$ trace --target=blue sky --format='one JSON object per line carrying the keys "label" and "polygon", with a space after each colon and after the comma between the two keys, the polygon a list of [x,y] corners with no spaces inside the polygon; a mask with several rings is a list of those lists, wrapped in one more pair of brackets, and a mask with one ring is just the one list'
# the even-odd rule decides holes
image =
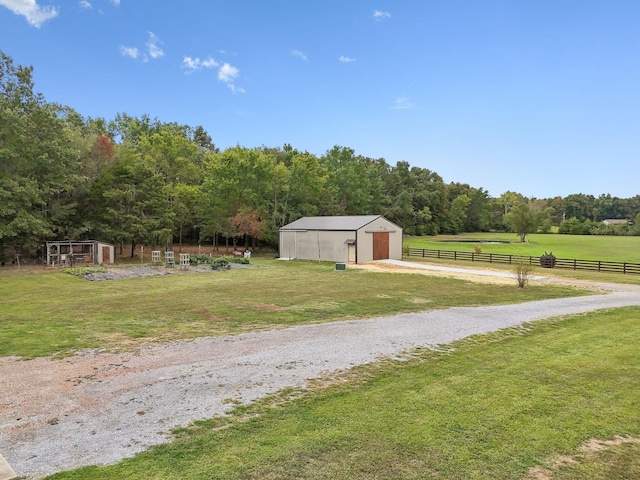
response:
{"label": "blue sky", "polygon": [[326,0],[313,2],[301,0],[195,0],[175,3],[144,0],[0,0],[0,48],[18,64],[34,66],[35,89],[49,101],[71,106],[84,116],[114,118],[118,112],[206,128],[218,148],[290,145],[320,155],[335,145],[351,147],[360,155],[384,159],[392,165],[401,160],[439,173],[446,182],[460,182],[487,189],[494,198],[508,190],[539,198],[576,193],[629,197],[640,194],[640,7],[639,1],[543,0]]}

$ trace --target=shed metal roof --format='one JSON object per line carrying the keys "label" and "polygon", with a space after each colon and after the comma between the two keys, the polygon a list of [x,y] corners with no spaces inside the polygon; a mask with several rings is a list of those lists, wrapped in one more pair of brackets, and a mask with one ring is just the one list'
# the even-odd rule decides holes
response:
{"label": "shed metal roof", "polygon": [[323,230],[346,231],[357,230],[367,225],[382,216],[380,215],[362,215],[360,216],[329,216],[307,217],[303,217],[287,225],[283,226],[280,230]]}

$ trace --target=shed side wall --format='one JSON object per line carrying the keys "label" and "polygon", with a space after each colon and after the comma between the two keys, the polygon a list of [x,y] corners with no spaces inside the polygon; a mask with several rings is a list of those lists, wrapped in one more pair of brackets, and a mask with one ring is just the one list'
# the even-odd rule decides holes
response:
{"label": "shed side wall", "polygon": [[306,260],[316,260],[338,262],[342,262],[346,263],[348,260],[348,246],[345,242],[349,239],[355,239],[355,231],[330,231],[308,230],[306,231],[280,231],[280,256],[284,258],[294,258]]}

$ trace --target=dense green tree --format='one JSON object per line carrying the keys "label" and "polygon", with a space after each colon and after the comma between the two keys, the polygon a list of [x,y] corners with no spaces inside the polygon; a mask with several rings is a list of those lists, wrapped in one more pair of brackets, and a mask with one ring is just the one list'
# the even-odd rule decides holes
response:
{"label": "dense green tree", "polygon": [[581,222],[587,219],[592,219],[594,212],[594,196],[585,194],[571,194],[565,198],[565,218],[575,217]]}
{"label": "dense green tree", "polygon": [[102,177],[96,183],[91,193],[96,213],[96,231],[101,237],[121,246],[130,243],[133,258],[136,244],[145,243],[156,245],[170,243],[174,222],[174,213],[169,202],[167,188],[162,175],[153,171],[152,167],[145,163],[131,147],[121,147],[116,164],[107,169]]}
{"label": "dense green tree", "polygon": [[634,235],[640,235],[640,211],[635,217],[633,223],[631,227],[631,233]]}
{"label": "dense green tree", "polygon": [[33,92],[32,67],[14,66],[12,58],[0,51],[0,242],[5,245],[12,245],[19,249],[36,247],[47,239],[68,234],[67,224],[74,218],[76,205],[73,192],[80,182],[79,167],[80,148],[73,138],[73,122],[68,118],[70,110],[46,102],[42,95]]}
{"label": "dense green tree", "polygon": [[559,226],[558,233],[564,234],[581,235],[589,235],[591,232],[591,230],[594,226],[594,222],[591,222],[591,220],[587,219],[581,222],[577,217],[572,217],[562,222]]}
{"label": "dense green tree", "polygon": [[219,149],[215,147],[214,143],[212,142],[212,138],[202,126],[198,126],[193,130],[192,137],[192,141],[199,147],[209,152],[219,152]]}
{"label": "dense green tree", "polygon": [[185,229],[190,228],[195,228],[200,220],[205,200],[205,196],[200,186],[182,183],[166,186],[169,192],[169,199],[174,218],[174,224],[178,238],[179,248],[180,253],[182,250],[183,239]]}
{"label": "dense green tree", "polygon": [[471,201],[467,194],[464,193],[454,198],[451,204],[446,224],[446,233],[457,234],[463,231],[464,225],[467,215],[467,210]]}
{"label": "dense green tree", "polygon": [[503,206],[505,216],[511,208],[519,204],[527,202],[527,198],[519,193],[515,192],[507,191],[500,195],[500,196],[497,200],[498,205],[499,204]]}
{"label": "dense green tree", "polygon": [[440,176],[430,170],[417,167],[411,167],[407,161],[399,161],[394,167],[390,168],[386,178],[386,188],[388,200],[388,207],[383,213],[391,220],[406,229],[407,234],[418,235],[434,235],[443,229],[447,217],[448,209],[447,187]]}
{"label": "dense green tree", "polygon": [[[248,149],[238,146],[217,154],[210,154],[205,161],[205,177],[203,188],[205,199],[204,217],[202,223],[205,227],[205,231],[210,235],[223,234],[227,237],[233,230],[230,220],[242,210],[257,211],[262,219],[273,218],[273,205],[278,201],[273,194],[276,190],[275,180],[277,170],[272,158],[258,149]],[[265,234],[265,239],[274,241],[277,236],[277,229],[273,223]]]}
{"label": "dense green tree", "polygon": [[281,162],[276,165],[277,170],[276,175],[279,180],[276,186],[277,193],[274,197],[274,215],[275,227],[279,228],[303,216],[314,216],[327,211],[325,206],[328,200],[325,187],[327,180],[327,172],[320,164],[316,156],[308,153],[297,153],[287,160],[288,165]]}
{"label": "dense green tree", "polygon": [[468,195],[470,200],[466,213],[466,217],[463,229],[468,232],[487,231],[491,223],[491,204],[489,195],[487,191],[481,188],[470,188]]}
{"label": "dense green tree", "polygon": [[554,213],[551,220],[554,225],[559,225],[565,218],[565,202],[564,198],[560,196],[557,196],[553,198],[546,200],[546,206],[554,208]]}
{"label": "dense green tree", "polygon": [[535,233],[538,229],[553,212],[549,209],[543,209],[537,204],[532,202],[516,204],[505,216],[505,221],[510,226],[512,231],[518,234],[521,242],[525,242],[526,235],[530,233]]}
{"label": "dense green tree", "polygon": [[383,184],[371,172],[380,172],[380,164],[370,159],[356,155],[353,149],[335,146],[320,158],[320,162],[327,172],[327,187],[332,198],[331,210],[339,215],[354,215],[373,214],[375,208],[380,208],[386,201],[380,197],[384,196]]}

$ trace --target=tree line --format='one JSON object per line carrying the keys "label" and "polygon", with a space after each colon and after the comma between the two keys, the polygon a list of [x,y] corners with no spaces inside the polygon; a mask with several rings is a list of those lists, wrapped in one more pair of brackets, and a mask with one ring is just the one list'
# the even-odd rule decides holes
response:
{"label": "tree line", "polygon": [[[595,233],[604,218],[634,219],[640,212],[640,195],[627,199],[602,195],[598,197],[580,194],[548,199],[527,198],[511,191],[493,199],[485,189],[462,183],[446,183],[436,172],[401,161],[392,166],[384,159],[361,156],[349,147],[335,146],[319,156],[290,146],[248,148],[239,145],[220,151],[204,128],[119,113],[112,119],[85,117],[70,107],[46,101],[42,94],[34,92],[31,67],[16,66],[8,55],[0,51],[0,258],[8,251],[27,252],[50,240],[100,239],[133,250],[137,244],[165,245],[187,243],[241,242],[247,246],[258,241],[275,246],[279,227],[303,216],[381,214],[404,228],[406,235],[426,235],[494,230],[519,232],[548,231],[554,226],[569,225],[568,233]],[[633,226],[596,233],[638,233]]]}

